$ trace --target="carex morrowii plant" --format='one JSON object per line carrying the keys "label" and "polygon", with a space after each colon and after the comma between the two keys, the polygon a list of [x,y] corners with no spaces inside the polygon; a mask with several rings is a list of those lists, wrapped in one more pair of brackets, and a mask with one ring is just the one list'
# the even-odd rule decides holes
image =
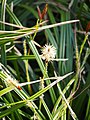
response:
{"label": "carex morrowii plant", "polygon": [[[88,57],[90,53],[90,49],[89,34],[90,25],[86,19],[87,28],[84,23],[85,17],[89,18],[89,6],[87,2],[81,1],[64,1],[60,0],[52,1],[54,0],[46,1],[40,1],[15,0],[11,1],[1,0],[0,3],[0,17],[1,15],[0,24],[0,119],[10,120],[25,120],[23,119],[32,120],[73,120],[85,119],[89,120],[90,116],[89,114],[90,110],[89,97],[89,86],[90,82],[89,80],[90,76],[89,63]],[[84,106],[87,105],[87,107]]]}

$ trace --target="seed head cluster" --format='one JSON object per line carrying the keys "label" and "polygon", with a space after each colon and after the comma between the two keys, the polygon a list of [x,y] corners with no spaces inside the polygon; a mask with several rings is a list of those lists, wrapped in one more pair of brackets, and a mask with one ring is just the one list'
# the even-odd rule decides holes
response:
{"label": "seed head cluster", "polygon": [[42,59],[47,61],[48,62],[55,58],[56,54],[56,48],[52,45],[48,45],[46,44],[42,49],[41,51],[42,53],[41,57]]}

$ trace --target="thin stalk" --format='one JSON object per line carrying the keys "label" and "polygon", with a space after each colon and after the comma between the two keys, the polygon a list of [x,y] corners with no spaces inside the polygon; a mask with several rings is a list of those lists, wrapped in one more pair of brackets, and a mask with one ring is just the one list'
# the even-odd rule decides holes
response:
{"label": "thin stalk", "polygon": [[[29,59],[25,60],[25,64],[26,74],[27,82],[30,82],[30,80],[28,68],[28,60]],[[24,50],[24,56],[28,55],[27,54],[27,50],[26,41],[25,39],[23,44]],[[28,87],[28,91],[30,95],[32,92],[31,86],[29,84]]]}
{"label": "thin stalk", "polygon": [[87,39],[88,39],[88,34],[86,34],[82,44],[80,50],[80,56],[81,56],[83,49]]}
{"label": "thin stalk", "polygon": [[76,23],[75,26],[75,47],[76,59],[76,73],[74,86],[72,92],[75,92],[76,87],[78,90],[77,85],[80,71],[80,60],[78,47],[77,43],[76,32]]}
{"label": "thin stalk", "polygon": [[45,101],[43,100],[45,99],[41,99],[41,101],[47,114],[49,118],[49,120],[53,120],[53,118],[52,114],[51,114],[49,109]]}
{"label": "thin stalk", "polygon": [[[45,66],[44,74],[42,79],[41,80],[40,85],[40,89],[43,89],[44,87],[44,80],[46,76],[47,72],[47,69],[48,63],[46,63]],[[43,96],[43,93],[40,97],[39,108],[41,111],[41,107],[44,94]]]}
{"label": "thin stalk", "polygon": [[74,120],[78,120],[77,116],[76,115],[69,104],[69,103],[65,97],[61,89],[58,85],[57,83],[57,86],[61,95],[63,99],[67,105],[70,111],[71,115],[73,119]]}

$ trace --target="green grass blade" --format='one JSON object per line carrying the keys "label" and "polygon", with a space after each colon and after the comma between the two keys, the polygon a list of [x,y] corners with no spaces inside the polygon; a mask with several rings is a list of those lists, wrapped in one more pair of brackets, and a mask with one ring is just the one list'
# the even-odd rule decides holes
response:
{"label": "green grass blade", "polygon": [[89,96],[88,105],[87,106],[85,119],[88,120],[90,119],[90,113],[89,115],[90,111],[90,98]]}
{"label": "green grass blade", "polygon": [[58,86],[59,91],[63,99],[68,107],[70,111],[70,113],[72,117],[74,120],[78,120],[78,119],[76,115],[69,104],[69,103],[65,97],[65,96],[62,91],[60,87]]}
{"label": "green grass blade", "polygon": [[31,115],[19,109],[18,110],[19,114],[20,114],[26,118],[29,119],[31,118]]}
{"label": "green grass blade", "polygon": [[[53,14],[51,9],[49,7],[48,12],[49,18],[52,24],[56,23],[55,18]],[[55,37],[58,45],[59,39],[59,31],[57,27],[53,28],[55,36]]]}
{"label": "green grass blade", "polygon": [[0,97],[5,94],[6,94],[11,91],[16,87],[12,86],[9,86],[11,87],[8,87],[0,91]]}
{"label": "green grass blade", "polygon": [[52,120],[53,118],[53,117],[46,103],[42,98],[41,101],[47,114],[49,118],[49,120]]}
{"label": "green grass blade", "polygon": [[7,3],[6,8],[6,9],[9,14],[11,18],[12,16],[13,21],[19,25],[22,26],[20,22],[13,12],[11,11]]}
{"label": "green grass blade", "polygon": [[[38,52],[32,40],[31,41],[27,41],[30,47],[33,52],[33,53],[35,56],[38,63],[43,74],[44,76],[45,65],[44,67],[43,61],[42,61]],[[53,103],[55,103],[56,97],[55,93],[53,89],[54,88],[50,89],[50,93]],[[50,83],[51,83],[50,80],[46,82],[48,86]],[[48,76],[49,75],[45,76],[48,77]]]}
{"label": "green grass blade", "polygon": [[[2,45],[1,50],[1,60],[4,65],[8,64],[6,62],[6,51],[5,53],[6,49],[6,45]],[[6,0],[2,0],[2,4],[1,13],[1,19],[4,23],[5,22],[5,18],[6,8]],[[5,25],[3,24],[1,24],[1,30],[5,30]]]}
{"label": "green grass blade", "polygon": [[18,5],[22,8],[23,8],[34,15],[36,19],[37,18],[38,20],[38,13],[30,6],[23,4]]}
{"label": "green grass blade", "polygon": [[11,60],[9,61],[14,60],[30,60],[28,59],[32,60],[36,58],[35,57],[34,55],[27,55],[23,56],[25,55],[20,56],[16,55],[11,55],[13,56],[7,56],[7,60]]}
{"label": "green grass blade", "polygon": [[[55,105],[54,106],[52,113],[55,114],[57,114],[55,112],[57,111],[62,98],[62,96],[58,96],[60,97],[58,98]],[[74,79],[70,80],[70,81],[66,86],[63,91],[64,96],[65,94],[71,86],[75,80],[76,79]]]}
{"label": "green grass blade", "polygon": [[0,118],[4,118],[2,117],[6,116],[10,114],[19,108],[20,108],[26,104],[23,103],[19,103],[21,104],[15,105],[11,107],[6,110],[2,111],[0,114]]}
{"label": "green grass blade", "polygon": [[56,47],[54,48],[58,48],[57,45],[57,44],[54,37],[53,36],[53,35],[50,29],[49,29],[45,30],[45,32],[46,38],[47,36],[49,40],[52,45]]}

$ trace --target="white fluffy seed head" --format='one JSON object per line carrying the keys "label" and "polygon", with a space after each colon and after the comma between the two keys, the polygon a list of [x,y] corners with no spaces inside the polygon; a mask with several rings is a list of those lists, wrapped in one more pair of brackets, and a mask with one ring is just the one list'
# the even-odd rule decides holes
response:
{"label": "white fluffy seed head", "polygon": [[44,60],[48,61],[48,62],[53,59],[55,58],[56,54],[56,48],[52,45],[47,45],[47,44],[42,48],[41,52],[42,51],[41,59],[42,58]]}

